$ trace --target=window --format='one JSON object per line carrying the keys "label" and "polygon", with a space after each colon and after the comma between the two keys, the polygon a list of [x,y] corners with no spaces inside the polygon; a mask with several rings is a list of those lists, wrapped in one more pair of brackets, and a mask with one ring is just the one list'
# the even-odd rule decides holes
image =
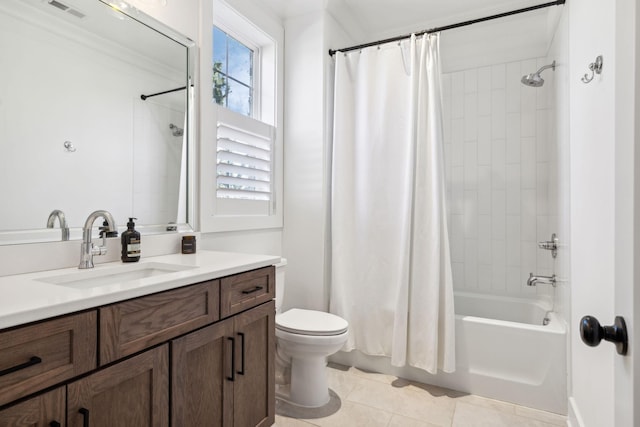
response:
{"label": "window", "polygon": [[251,117],[255,116],[254,111],[254,100],[256,96],[254,84],[254,60],[257,50],[245,45],[216,26],[213,27],[213,98],[216,103],[240,114]]}
{"label": "window", "polygon": [[201,62],[201,98],[211,100],[201,104],[200,187],[200,229],[204,232],[262,229],[282,226],[283,176],[282,100],[283,96],[283,53],[284,33],[282,23],[265,14],[258,8],[248,7],[242,0],[212,0],[203,2],[203,20],[207,14],[214,19],[203,22],[203,28],[210,28],[211,34],[203,44],[204,51],[212,57]]}

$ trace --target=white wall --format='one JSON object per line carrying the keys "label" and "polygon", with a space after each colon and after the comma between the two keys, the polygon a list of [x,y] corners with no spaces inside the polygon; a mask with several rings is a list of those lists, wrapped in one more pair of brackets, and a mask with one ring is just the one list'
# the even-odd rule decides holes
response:
{"label": "white wall", "polygon": [[[542,73],[547,83],[538,89],[525,86],[519,81],[522,76],[534,72],[547,63],[547,58],[533,58],[505,63],[497,63],[444,74],[442,79],[445,129],[445,155],[451,253],[455,289],[504,295],[529,297],[552,292],[550,285],[526,286],[528,274],[551,275],[553,271],[551,252],[537,248],[537,241],[550,240],[551,232],[558,232],[549,224],[553,206],[550,202],[551,170],[555,140],[547,131],[550,113],[549,94],[553,88],[554,71],[550,69]],[[456,46],[451,46],[443,55],[457,55]]]}
{"label": "white wall", "polygon": [[292,306],[321,310],[326,308],[324,293],[324,218],[325,142],[323,100],[324,96],[323,52],[324,48],[323,33],[323,12],[315,12],[287,19],[285,26],[286,47],[285,68],[288,83],[284,90],[287,115],[285,127],[285,221],[283,240],[283,253],[287,260],[287,287],[284,301],[285,309]]}
{"label": "white wall", "polygon": [[285,101],[287,112],[285,131],[285,223],[283,241],[283,256],[287,258],[287,289],[284,301],[285,308],[292,307],[326,310],[328,306],[326,280],[327,245],[325,241],[327,228],[326,222],[328,190],[328,162],[330,158],[329,145],[331,130],[327,124],[327,112],[330,104],[329,85],[326,74],[332,70],[332,61],[328,55],[328,48],[350,42],[344,31],[330,15],[323,11],[306,14],[288,19],[285,24],[286,44],[286,67],[287,85],[285,89]]}
{"label": "white wall", "polygon": [[200,37],[200,21],[199,16],[202,0],[193,0],[167,1],[165,5],[158,1],[156,5],[153,1],[138,0],[130,0],[127,2],[161,22],[171,27],[194,41],[199,41]]}

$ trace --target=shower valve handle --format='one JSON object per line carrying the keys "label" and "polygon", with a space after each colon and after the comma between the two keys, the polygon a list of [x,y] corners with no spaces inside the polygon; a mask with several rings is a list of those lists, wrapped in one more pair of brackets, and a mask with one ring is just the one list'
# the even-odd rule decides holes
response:
{"label": "shower valve handle", "polygon": [[602,327],[599,322],[595,317],[587,315],[582,318],[580,322],[580,333],[583,342],[589,346],[595,347],[603,340],[615,343],[618,354],[626,355],[628,346],[628,336],[625,322],[623,317],[619,316],[615,317],[614,325]]}
{"label": "shower valve handle", "polygon": [[552,258],[556,258],[557,255],[559,239],[555,233],[553,233],[550,241],[543,241],[538,243],[538,247],[542,249],[548,250],[552,252]]}

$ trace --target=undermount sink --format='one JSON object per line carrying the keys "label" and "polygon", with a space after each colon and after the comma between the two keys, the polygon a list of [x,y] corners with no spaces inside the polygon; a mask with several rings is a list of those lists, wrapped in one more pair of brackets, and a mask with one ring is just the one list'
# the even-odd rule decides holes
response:
{"label": "undermount sink", "polygon": [[85,289],[121,283],[188,270],[196,267],[180,265],[152,262],[129,265],[123,265],[92,270],[85,270],[65,275],[54,276],[37,279],[39,281],[56,285],[79,289]]}

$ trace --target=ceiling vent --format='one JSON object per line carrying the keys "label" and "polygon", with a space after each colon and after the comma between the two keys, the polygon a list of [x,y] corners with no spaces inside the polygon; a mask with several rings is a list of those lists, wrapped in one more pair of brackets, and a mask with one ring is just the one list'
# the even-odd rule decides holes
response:
{"label": "ceiling vent", "polygon": [[68,13],[76,17],[81,19],[85,17],[86,15],[78,10],[70,7],[63,3],[56,0],[48,0],[48,4]]}
{"label": "ceiling vent", "polygon": [[64,4],[59,2],[55,0],[49,0],[48,3],[53,6],[61,10],[65,11],[70,8]]}

